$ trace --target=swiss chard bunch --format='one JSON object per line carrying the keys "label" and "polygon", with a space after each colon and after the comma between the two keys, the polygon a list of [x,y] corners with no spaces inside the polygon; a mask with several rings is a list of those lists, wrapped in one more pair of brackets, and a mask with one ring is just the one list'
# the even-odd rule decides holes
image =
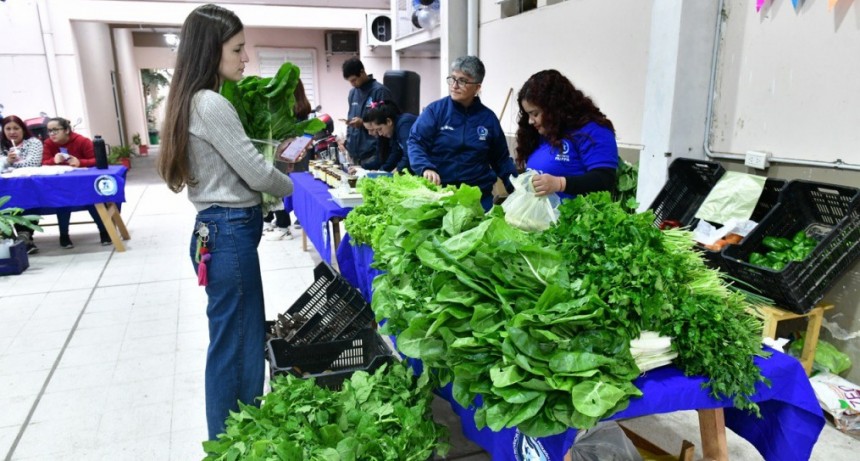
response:
{"label": "swiss chard bunch", "polygon": [[562,432],[569,427],[585,428],[627,406],[630,397],[642,395],[631,382],[639,374],[629,350],[628,338],[606,328],[604,302],[592,296],[572,297],[562,254],[538,241],[534,235],[508,225],[499,207],[486,216],[480,205],[480,190],[465,185],[450,195],[434,201],[406,200],[388,203],[389,219],[375,249],[375,266],[387,272],[374,280],[373,309],[379,319],[388,318],[384,331],[397,333],[398,348],[405,355],[419,359],[444,383],[453,381],[453,395],[462,406],[472,406],[479,394],[483,401],[475,415],[479,427],[487,426],[496,431],[515,426],[530,436],[544,436]]}
{"label": "swiss chard bunch", "polygon": [[416,377],[402,361],[379,368],[373,375],[361,371],[355,372],[350,379],[344,381],[342,390],[334,391],[317,386],[312,379],[302,379],[291,376],[278,376],[271,382],[272,392],[262,397],[260,407],[241,404],[239,412],[231,412],[226,423],[226,430],[217,440],[202,443],[208,456],[204,460],[330,460],[334,461],[379,460],[404,460],[425,461],[435,452],[444,456],[448,450],[446,428],[433,422],[430,406],[433,397],[427,375]]}
{"label": "swiss chard bunch", "polygon": [[[295,103],[294,92],[299,81],[300,69],[290,62],[284,62],[273,77],[248,76],[237,82],[228,81],[222,84],[220,93],[233,104],[246,133],[264,157],[270,162],[274,161],[275,150],[281,141],[307,133],[315,133],[325,128],[325,124],[317,119],[297,121],[293,111]],[[270,206],[279,199],[264,194],[264,203]]]}

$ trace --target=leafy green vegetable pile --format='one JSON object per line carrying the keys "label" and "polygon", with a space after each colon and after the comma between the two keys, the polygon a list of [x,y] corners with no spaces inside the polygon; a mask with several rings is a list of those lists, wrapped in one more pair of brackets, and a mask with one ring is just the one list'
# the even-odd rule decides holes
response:
{"label": "leafy green vegetable pile", "polygon": [[367,178],[360,179],[356,185],[356,190],[363,195],[363,204],[350,212],[344,226],[354,243],[373,245],[378,241],[385,224],[390,220],[391,202],[398,202],[411,197],[423,197],[432,201],[438,200],[442,195],[439,188],[422,177],[407,174],[400,176],[395,180],[390,176],[382,176],[371,179]]}
{"label": "leafy green vegetable pile", "polygon": [[679,365],[689,374],[706,374],[712,395],[733,397],[736,407],[757,411],[757,406],[748,399],[762,376],[751,359],[761,353],[758,321],[746,313],[744,297],[728,290],[715,271],[707,269],[693,248],[689,232],[676,230],[662,232],[652,226],[653,213],[629,214],[605,192],[563,202],[559,224],[543,233],[526,233],[507,224],[500,206],[484,214],[480,204],[480,191],[474,187],[446,188],[448,194],[435,199],[419,194],[400,201],[384,199],[390,195],[385,186],[372,189],[364,201],[386,211],[386,220],[370,230],[376,268],[386,272],[375,279],[372,306],[378,319],[389,319],[382,331],[397,334],[398,349],[405,355],[421,359],[442,384],[453,382],[453,396],[463,406],[473,405],[480,394],[483,402],[476,412],[476,424],[496,430],[516,426],[530,437],[557,434],[569,427],[586,428],[627,406],[630,398],[642,395],[632,382],[640,373],[630,352],[630,342],[643,328],[673,337]]}
{"label": "leafy green vegetable pile", "polygon": [[[325,124],[316,118],[302,121],[297,121],[293,112],[295,101],[294,91],[299,81],[300,68],[289,62],[284,62],[274,77],[247,76],[238,82],[226,81],[219,92],[234,105],[246,134],[255,144],[262,155],[270,162],[274,161],[275,149],[281,141],[307,133],[315,133],[325,128]],[[264,194],[264,203],[270,206],[276,201],[281,199]]]}
{"label": "leafy green vegetable pile", "polygon": [[240,412],[232,412],[227,420],[226,433],[220,435],[218,440],[202,443],[207,455],[206,460],[317,460],[340,461],[371,460],[426,460],[435,452],[441,455],[447,454],[447,429],[433,422],[429,407],[433,397],[427,375],[416,377],[404,363],[398,362],[380,368],[372,375],[362,371],[355,372],[349,380],[344,381],[342,391],[333,391],[317,386],[312,379],[302,379],[291,376],[278,376],[271,383],[273,391],[263,397],[260,407],[240,404]]}

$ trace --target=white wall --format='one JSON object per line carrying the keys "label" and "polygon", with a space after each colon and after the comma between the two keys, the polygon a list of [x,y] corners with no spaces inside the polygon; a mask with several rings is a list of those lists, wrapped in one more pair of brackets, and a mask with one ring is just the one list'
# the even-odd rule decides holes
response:
{"label": "white wall", "polygon": [[479,54],[487,69],[487,75],[481,93],[483,102],[498,113],[502,110],[508,90],[514,90],[501,122],[505,131],[516,132],[516,94],[529,76],[541,70],[555,68],[564,74],[579,88],[591,97],[616,127],[619,142],[629,144],[641,144],[642,119],[648,54],[651,2],[636,0],[615,0],[609,5],[603,0],[589,0],[568,1],[534,10],[505,19],[499,19],[500,6],[491,0],[482,0],[480,7]]}

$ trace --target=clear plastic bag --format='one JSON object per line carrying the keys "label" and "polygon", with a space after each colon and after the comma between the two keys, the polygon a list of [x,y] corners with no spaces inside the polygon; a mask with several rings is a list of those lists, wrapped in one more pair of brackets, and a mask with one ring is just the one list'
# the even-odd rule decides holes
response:
{"label": "clear plastic bag", "polygon": [[505,212],[505,221],[513,226],[526,231],[542,231],[547,229],[557,221],[559,214],[557,208],[561,200],[556,193],[538,198],[531,183],[535,172],[526,172],[511,180],[515,190],[501,205]]}

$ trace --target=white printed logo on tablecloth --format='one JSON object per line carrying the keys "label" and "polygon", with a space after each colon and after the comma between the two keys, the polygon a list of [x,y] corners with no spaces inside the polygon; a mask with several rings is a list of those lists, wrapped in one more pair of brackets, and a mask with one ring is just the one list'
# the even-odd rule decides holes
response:
{"label": "white printed logo on tablecloth", "polygon": [[523,434],[517,429],[513,441],[513,450],[515,457],[518,461],[548,461],[549,457],[548,454],[540,442],[534,438]]}
{"label": "white printed logo on tablecloth", "polygon": [[112,196],[116,195],[118,191],[118,187],[117,182],[115,178],[109,175],[100,175],[95,179],[94,184],[94,188],[97,193],[102,196]]}
{"label": "white printed logo on tablecloth", "polygon": [[321,223],[322,229],[322,238],[323,244],[327,247],[324,249],[328,250],[327,246],[329,241],[328,228],[328,221],[324,221]]}

